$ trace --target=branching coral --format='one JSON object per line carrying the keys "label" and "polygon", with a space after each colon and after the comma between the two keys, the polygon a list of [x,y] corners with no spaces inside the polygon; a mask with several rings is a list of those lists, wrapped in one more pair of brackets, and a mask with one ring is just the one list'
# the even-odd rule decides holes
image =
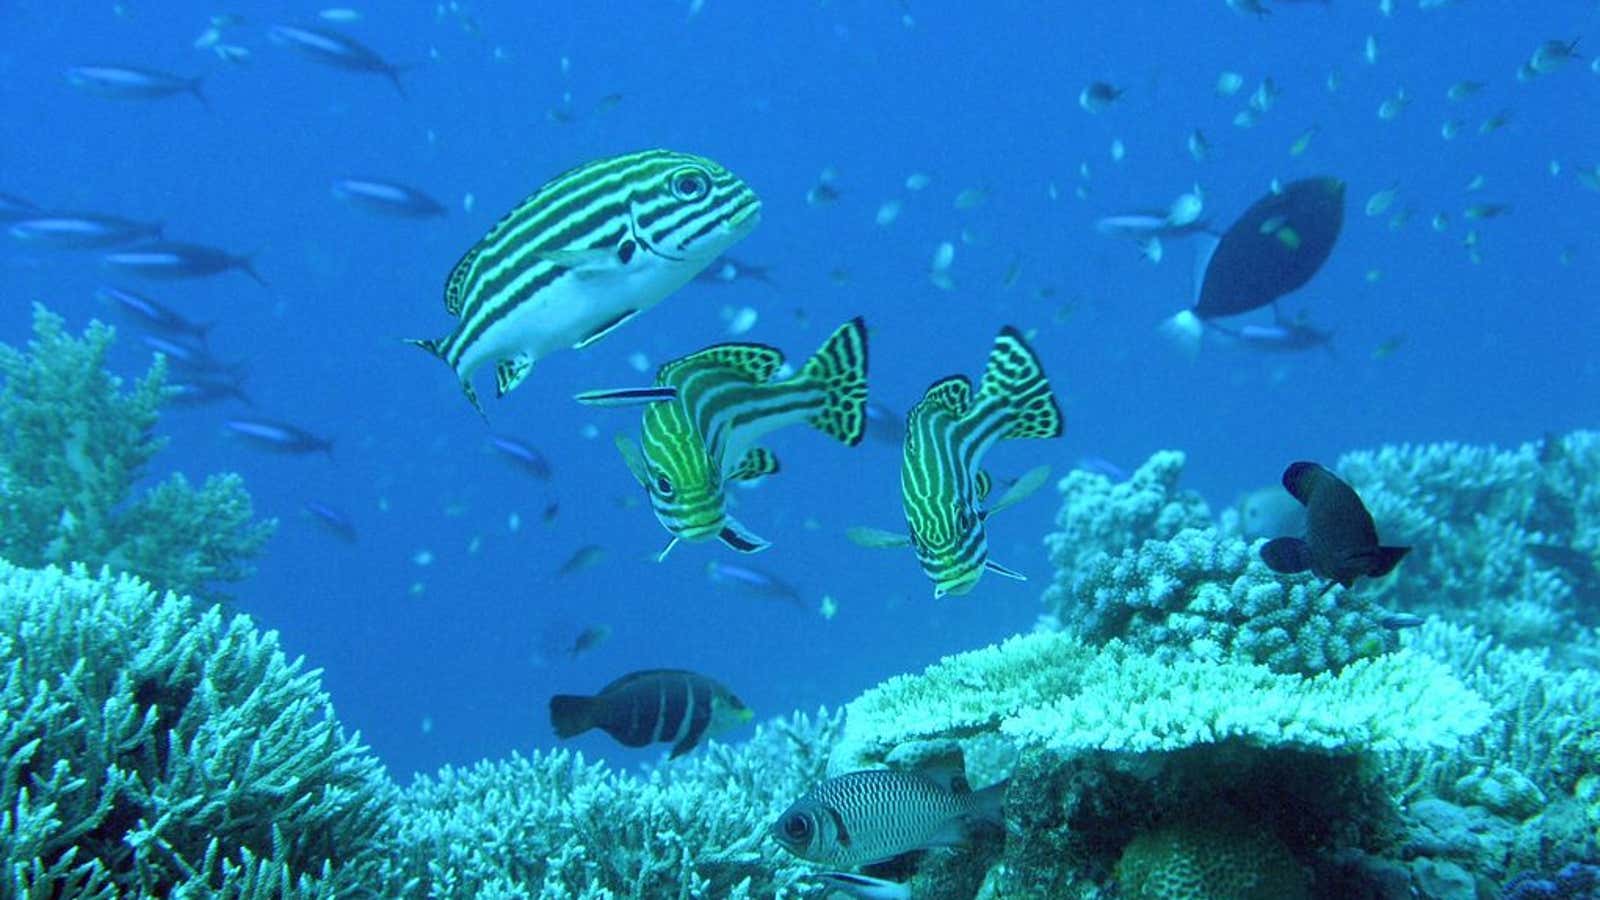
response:
{"label": "branching coral", "polygon": [[115,332],[95,321],[80,340],[64,333],[62,319],[37,306],[34,315],[35,336],[26,353],[0,344],[0,374],[6,381],[0,395],[0,557],[28,566],[82,562],[94,568],[105,565],[143,577],[159,588],[202,596],[215,582],[241,579],[273,530],[273,523],[254,521],[249,497],[237,476],[213,477],[198,491],[177,474],[136,498],[132,489],[164,442],[152,434],[164,395],[164,365],[160,360],[128,390],[104,366]]}
{"label": "branching coral", "polygon": [[337,724],[316,672],[284,657],[274,632],[259,632],[245,615],[225,620],[217,606],[201,613],[185,598],[158,595],[130,576],[22,569],[0,562],[0,751],[5,767],[0,788],[0,878],[13,896],[211,895],[250,896],[250,890],[309,896],[358,896],[380,884],[384,830],[393,789],[376,758]]}

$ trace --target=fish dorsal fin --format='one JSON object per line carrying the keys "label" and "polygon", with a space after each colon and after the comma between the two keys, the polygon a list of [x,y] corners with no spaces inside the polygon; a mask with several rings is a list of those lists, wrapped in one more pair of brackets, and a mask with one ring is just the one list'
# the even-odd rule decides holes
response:
{"label": "fish dorsal fin", "polygon": [[613,441],[621,454],[628,469],[641,486],[648,486],[650,481],[647,466],[641,450],[632,440],[624,436],[619,435]]}
{"label": "fish dorsal fin", "polygon": [[632,686],[641,682],[645,683],[668,676],[682,676],[690,674],[683,670],[663,669],[648,669],[633,672],[620,676],[600,689],[596,696],[603,696]]}
{"label": "fish dorsal fin", "polygon": [[943,409],[958,417],[964,414],[970,406],[972,389],[969,379],[963,375],[952,375],[935,382],[925,391],[924,395],[917,405]]}
{"label": "fish dorsal fin", "polygon": [[704,366],[715,366],[733,370],[754,383],[766,383],[784,363],[782,351],[770,346],[754,343],[726,343],[711,346],[664,364],[658,371],[657,382],[661,384],[671,383],[672,377],[688,368]]}
{"label": "fish dorsal fin", "polygon": [[762,448],[752,448],[743,456],[739,462],[727,476],[729,480],[752,480],[777,473],[780,468],[777,457],[772,452]]}
{"label": "fish dorsal fin", "polygon": [[467,283],[474,264],[483,247],[479,244],[468,250],[452,269],[447,279],[444,295],[445,306],[448,313],[453,316],[459,316],[464,304]]}
{"label": "fish dorsal fin", "polygon": [[996,337],[979,389],[979,397],[1002,400],[1011,406],[1012,420],[1002,438],[1047,438],[1060,436],[1064,428],[1063,417],[1038,358],[1021,333],[1011,326],[1005,326]]}
{"label": "fish dorsal fin", "polygon": [[514,357],[501,360],[496,366],[495,372],[496,376],[497,397],[503,397],[518,386],[525,379],[533,364],[532,354],[524,353],[517,353]]}
{"label": "fish dorsal fin", "polygon": [[1049,465],[1040,465],[1029,470],[1017,479],[997,500],[989,510],[990,514],[996,513],[1025,499],[1045,484],[1049,478],[1050,470]]}
{"label": "fish dorsal fin", "polygon": [[974,479],[976,496],[979,501],[985,500],[992,489],[993,483],[993,479],[986,470],[980,469],[976,474]]}
{"label": "fish dorsal fin", "polygon": [[910,547],[911,541],[908,535],[875,528],[860,526],[854,526],[846,530],[846,537],[851,541],[859,546],[874,549],[886,549]]}
{"label": "fish dorsal fin", "polygon": [[1028,579],[1026,575],[996,562],[991,559],[987,559],[984,564],[985,569],[997,575],[1018,581],[1027,581]]}
{"label": "fish dorsal fin", "polygon": [[634,309],[627,309],[600,325],[573,345],[575,349],[582,349],[601,339],[639,314],[640,310]]}
{"label": "fish dorsal fin", "polygon": [[750,531],[737,520],[731,516],[725,516],[724,526],[718,535],[719,540],[730,548],[739,552],[749,554],[760,552],[771,546],[769,542]]}

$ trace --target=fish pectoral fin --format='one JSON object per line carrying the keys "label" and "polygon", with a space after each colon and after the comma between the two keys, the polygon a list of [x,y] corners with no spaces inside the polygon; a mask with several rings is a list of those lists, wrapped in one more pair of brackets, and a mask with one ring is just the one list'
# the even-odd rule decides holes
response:
{"label": "fish pectoral fin", "polygon": [[1275,572],[1282,574],[1294,574],[1310,570],[1312,566],[1310,548],[1306,541],[1291,537],[1280,537],[1268,541],[1261,547],[1259,554],[1264,563]]}
{"label": "fish pectoral fin", "polygon": [[531,370],[533,363],[532,354],[524,353],[518,353],[513,357],[502,360],[496,365],[496,393],[497,399],[503,397],[518,386],[526,377]]}
{"label": "fish pectoral fin", "polygon": [[665,547],[656,555],[655,560],[658,563],[664,562],[671,551],[680,541],[675,535],[669,541]]}
{"label": "fish pectoral fin", "polygon": [[852,542],[860,546],[873,549],[893,549],[909,547],[911,543],[909,535],[863,526],[854,526],[846,530],[846,537]]}
{"label": "fish pectoral fin", "polygon": [[671,400],[677,397],[676,388],[671,387],[653,386],[649,387],[594,390],[582,392],[573,396],[576,401],[586,405],[604,407],[615,407],[636,405]]}
{"label": "fish pectoral fin", "polygon": [[610,248],[597,247],[593,248],[554,250],[539,250],[532,253],[535,257],[581,274],[599,274],[621,268],[625,263],[616,251]]}
{"label": "fish pectoral fin", "polygon": [[778,459],[772,452],[762,448],[751,448],[727,476],[728,480],[754,480],[776,473],[780,470]]}
{"label": "fish pectoral fin", "polygon": [[974,489],[976,498],[980,501],[985,500],[993,488],[993,479],[987,471],[979,469],[974,477]]}
{"label": "fish pectoral fin", "polygon": [[998,575],[1018,581],[1028,581],[1027,576],[989,559],[985,561],[984,566],[985,569]]}
{"label": "fish pectoral fin", "polygon": [[724,526],[718,534],[718,538],[728,547],[739,552],[748,554],[760,552],[771,546],[769,542],[745,528],[742,524],[729,515],[725,520]]}
{"label": "fish pectoral fin", "polygon": [[1376,550],[1373,562],[1367,573],[1371,577],[1381,577],[1387,575],[1396,567],[1403,557],[1409,553],[1411,547],[1379,546]]}
{"label": "fish pectoral fin", "polygon": [[988,514],[992,515],[1027,498],[1045,484],[1049,478],[1050,470],[1049,465],[1041,465],[1029,470],[1017,479],[998,499],[988,510]]}
{"label": "fish pectoral fin", "polygon": [[629,471],[640,485],[648,487],[650,481],[646,464],[641,450],[633,441],[619,434],[613,441],[622,456]]}
{"label": "fish pectoral fin", "polygon": [[611,319],[603,323],[573,345],[573,349],[582,349],[601,339],[639,314],[640,310],[634,309],[628,309]]}

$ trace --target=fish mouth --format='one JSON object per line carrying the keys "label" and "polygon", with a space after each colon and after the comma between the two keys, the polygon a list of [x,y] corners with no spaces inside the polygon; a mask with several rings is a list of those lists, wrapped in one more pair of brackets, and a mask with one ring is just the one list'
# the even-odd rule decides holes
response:
{"label": "fish mouth", "polygon": [[760,201],[752,196],[748,201],[742,204],[731,213],[724,226],[727,231],[739,232],[741,237],[756,227],[760,220],[762,205]]}

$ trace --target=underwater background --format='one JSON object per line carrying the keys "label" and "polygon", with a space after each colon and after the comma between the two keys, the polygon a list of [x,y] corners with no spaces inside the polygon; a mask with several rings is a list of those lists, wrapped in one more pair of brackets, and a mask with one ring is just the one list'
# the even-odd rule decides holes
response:
{"label": "underwater background", "polygon": [[[775,437],[783,472],[735,495],[741,520],[775,546],[746,560],[715,543],[681,545],[657,564],[666,537],[611,442],[638,429],[637,411],[578,406],[575,392],[646,383],[657,365],[723,339],[762,341],[801,361],[841,322],[862,315],[871,333],[871,400],[901,414],[940,376],[976,375],[1001,325],[1027,332],[1066,414],[1062,439],[1001,444],[987,465],[1004,480],[1041,463],[1130,473],[1158,449],[1184,451],[1183,483],[1219,510],[1278,480],[1286,463],[1403,443],[1519,444],[1600,424],[1600,78],[1590,60],[1600,9],[1592,0],[1519,4],[1350,1],[1251,3],[893,3],[373,4],[324,19],[316,5],[125,2],[0,5],[0,97],[10,138],[0,143],[0,190],[51,210],[91,211],[163,223],[165,236],[248,254],[264,285],[237,271],[185,281],[140,282],[98,264],[99,251],[57,250],[0,238],[0,344],[27,344],[35,300],[63,317],[71,334],[96,317],[119,325],[108,368],[133,380],[152,357],[96,293],[106,285],[136,290],[212,327],[209,349],[243,368],[249,400],[164,411],[157,433],[171,440],[148,474],[239,472],[260,516],[281,520],[248,579],[221,586],[228,602],[318,669],[339,713],[397,779],[553,746],[548,697],[594,691],[630,670],[683,667],[715,677],[764,718],[842,705],[884,679],[1034,628],[1054,566],[1042,540],[1058,513],[1054,491],[1015,506],[989,523],[992,556],[1030,580],[987,577],[970,595],[936,599],[911,554],[868,551],[845,539],[849,526],[901,527],[898,445],[871,438],[849,450],[802,428]],[[543,359],[516,392],[473,413],[447,369],[401,341],[449,331],[440,295],[450,266],[506,211],[551,176],[594,158],[651,146],[703,154],[729,167],[762,198],[762,224],[730,254],[771,277],[698,280],[592,347]],[[1210,337],[1192,358],[1172,347],[1157,325],[1195,302],[1195,247],[1169,238],[1157,260],[1095,222],[1199,190],[1207,220],[1222,228],[1278,182],[1318,175],[1346,182],[1344,228],[1325,267],[1280,307],[1334,334],[1328,346],[1267,354]],[[279,21],[340,29],[402,68],[397,80],[318,65],[266,36]],[[201,77],[203,94],[120,101],[73,88],[64,72],[100,62]],[[420,220],[380,216],[338,200],[329,186],[353,175],[403,182],[436,197],[448,213]],[[288,421],[334,441],[331,454],[269,454],[226,431],[225,419]],[[714,561],[752,566],[793,587],[797,597],[762,596],[708,576]],[[660,747],[630,751],[596,730],[567,744],[623,768],[660,760]],[[1536,47],[1577,38],[1577,60],[1526,80],[1517,74]],[[507,463],[490,435],[526,440],[549,462],[547,479]],[[308,501],[343,511],[359,537],[346,541],[304,511]],[[1097,80],[1123,92],[1097,112],[1079,94]],[[1276,88],[1246,128],[1235,121],[1265,79]],[[570,654],[580,631],[610,627],[598,647]],[[195,40],[215,26],[233,58]],[[947,241],[955,256],[930,279],[930,261]],[[1466,79],[1482,88],[1456,101],[1446,91]],[[1236,94],[1217,89],[1224,72],[1244,76]]]}

